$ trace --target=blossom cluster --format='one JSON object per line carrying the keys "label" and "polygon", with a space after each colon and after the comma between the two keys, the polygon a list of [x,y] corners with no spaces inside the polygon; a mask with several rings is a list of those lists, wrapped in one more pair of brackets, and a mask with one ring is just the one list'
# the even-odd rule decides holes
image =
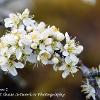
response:
{"label": "blossom cluster", "polygon": [[79,55],[83,50],[83,46],[81,45],[79,45],[79,43],[75,41],[75,38],[71,39],[67,32],[64,34],[59,31],[55,26],[48,26],[43,22],[37,23],[32,16],[29,15],[29,12],[30,13],[28,9],[24,9],[26,10],[21,14],[22,13],[11,14],[10,13],[9,18],[4,19],[5,27],[8,30],[5,35],[3,35],[0,39],[0,68],[4,71],[16,76],[17,74],[16,68],[24,68],[24,67],[27,61],[33,64],[41,64],[45,65],[49,64],[53,65],[53,69],[56,71],[62,71],[62,77],[65,78],[71,73],[72,74],[76,73],[78,70],[77,65],[79,61],[79,58],[76,56]]}
{"label": "blossom cluster", "polygon": [[[86,95],[87,93],[86,99],[88,99],[93,98],[91,99],[96,100],[96,91],[92,84],[91,83],[87,77],[86,79],[83,83],[85,84],[81,85],[82,89],[82,93],[83,91]],[[96,78],[92,78],[95,79],[96,83],[95,84],[94,80],[92,80],[93,82],[92,83],[96,85],[94,86],[98,86],[96,87],[100,88],[100,77],[98,76],[94,77]],[[100,72],[100,64],[98,68],[93,68],[89,70],[93,73],[93,72],[97,73],[95,72]]]}

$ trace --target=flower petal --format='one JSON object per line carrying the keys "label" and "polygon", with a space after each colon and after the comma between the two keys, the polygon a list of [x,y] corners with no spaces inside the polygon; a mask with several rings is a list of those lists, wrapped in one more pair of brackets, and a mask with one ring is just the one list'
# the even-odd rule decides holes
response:
{"label": "flower petal", "polygon": [[32,49],[30,47],[26,46],[25,45],[24,53],[27,54],[27,55],[32,53]]}
{"label": "flower petal", "polygon": [[1,68],[3,71],[7,71],[8,69],[8,68],[7,64],[3,65],[2,64]]}
{"label": "flower petal", "polygon": [[59,67],[59,70],[65,70],[66,68],[66,66],[63,66]]}
{"label": "flower petal", "polygon": [[62,74],[62,78],[64,78],[64,79],[68,76],[69,72],[68,71],[64,71]]}
{"label": "flower petal", "polygon": [[14,64],[15,68],[24,68],[24,64],[20,62],[16,63],[15,61]]}
{"label": "flower petal", "polygon": [[31,54],[31,55],[27,57],[27,60],[31,63],[37,63],[37,55],[35,54]]}
{"label": "flower petal", "polygon": [[57,65],[55,63],[53,66],[53,70],[56,72],[58,69]]}
{"label": "flower petal", "polygon": [[8,69],[9,73],[13,75],[14,76],[18,75],[17,74],[17,72],[14,66],[10,66]]}
{"label": "flower petal", "polygon": [[70,64],[71,62],[71,60],[69,56],[68,55],[65,59],[66,64]]}
{"label": "flower petal", "polygon": [[76,73],[78,71],[77,66],[73,66],[72,68],[71,66],[71,73]]}
{"label": "flower petal", "polygon": [[21,57],[22,55],[22,53],[21,49],[17,48],[19,49],[16,49],[16,57],[18,61]]}
{"label": "flower petal", "polygon": [[40,50],[45,50],[45,45],[44,44],[40,44],[39,47]]}
{"label": "flower petal", "polygon": [[70,54],[66,51],[62,51],[64,52],[62,53],[64,56],[68,56]]}
{"label": "flower petal", "polygon": [[76,65],[78,63],[79,59],[80,58],[78,58],[74,55],[72,54],[71,53],[70,58],[73,63],[73,65]]}

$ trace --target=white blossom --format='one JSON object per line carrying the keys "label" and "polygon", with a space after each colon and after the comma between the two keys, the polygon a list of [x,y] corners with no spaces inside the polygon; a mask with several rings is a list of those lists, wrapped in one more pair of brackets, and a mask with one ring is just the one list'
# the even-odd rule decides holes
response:
{"label": "white blossom", "polygon": [[46,65],[47,63],[48,65],[48,61],[51,57],[51,54],[45,50],[41,50],[43,51],[40,51],[39,56],[38,54],[37,60],[42,62],[42,63]]}
{"label": "white blossom", "polygon": [[7,34],[2,37],[1,38],[1,42],[3,42],[3,44],[8,45],[15,45],[17,41],[17,36],[16,36],[12,34]]}
{"label": "white blossom", "polygon": [[17,27],[20,21],[17,15],[15,14],[10,14],[9,17],[11,18],[8,18],[4,19],[5,25],[6,28],[11,27]]}
{"label": "white blossom", "polygon": [[62,76],[64,78],[66,78],[71,72],[72,75],[78,71],[77,66],[73,66],[69,64],[69,65],[65,63],[66,64],[63,64],[60,68],[59,66],[59,70],[63,71]]}
{"label": "white blossom", "polygon": [[[49,64],[53,65],[53,69],[56,71],[63,71],[62,73],[62,77],[65,78],[71,73],[72,74],[76,73],[78,71],[77,66],[78,68],[77,63],[79,62],[79,58],[76,56],[79,54],[83,51],[83,46],[76,43],[75,38],[71,39],[68,33],[66,32],[65,34],[60,32],[55,26],[45,26],[47,25],[43,22],[38,23],[29,15],[30,11],[27,9],[25,9],[23,13],[10,14],[9,17],[9,18],[4,19],[5,25],[6,28],[10,28],[11,30],[5,35],[0,38],[0,60],[1,58],[0,65],[1,69],[10,73],[15,76],[17,73],[16,68],[24,68],[26,62],[31,62],[29,63],[36,64],[41,63],[45,65],[48,64]],[[24,64],[22,63],[23,61],[24,63]]]}
{"label": "white blossom", "polygon": [[38,44],[41,39],[40,38],[40,32],[36,31],[34,31],[30,33],[30,35],[32,39],[32,41]]}
{"label": "white blossom", "polygon": [[37,27],[37,31],[38,30],[41,32],[45,31],[46,24],[44,22],[40,22]]}
{"label": "white blossom", "polygon": [[82,85],[81,84],[82,89],[82,93],[83,91],[86,95],[87,93],[86,99],[90,99],[91,96],[93,99],[94,100],[96,100],[95,95],[95,90],[90,84],[88,78],[85,83]]}

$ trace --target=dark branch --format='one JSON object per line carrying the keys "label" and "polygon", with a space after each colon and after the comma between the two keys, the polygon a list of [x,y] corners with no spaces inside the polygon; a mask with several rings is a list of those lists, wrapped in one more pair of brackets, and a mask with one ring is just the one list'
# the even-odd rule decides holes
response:
{"label": "dark branch", "polygon": [[100,89],[97,83],[96,78],[96,77],[100,77],[100,72],[98,71],[92,71],[80,61],[80,65],[81,65],[80,69],[82,73],[82,75],[83,77],[88,79],[91,86],[95,89],[96,93],[95,94],[96,96],[96,100],[100,100]]}

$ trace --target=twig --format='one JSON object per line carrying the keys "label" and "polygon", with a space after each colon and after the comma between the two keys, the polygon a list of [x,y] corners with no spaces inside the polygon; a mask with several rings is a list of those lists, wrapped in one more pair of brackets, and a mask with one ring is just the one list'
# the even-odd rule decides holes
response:
{"label": "twig", "polygon": [[82,74],[83,77],[88,79],[91,86],[95,89],[96,93],[95,94],[96,100],[100,100],[100,89],[97,83],[96,78],[96,77],[100,77],[100,72],[98,71],[92,72],[94,71],[92,71],[80,61],[80,66],[81,64],[80,70]]}

